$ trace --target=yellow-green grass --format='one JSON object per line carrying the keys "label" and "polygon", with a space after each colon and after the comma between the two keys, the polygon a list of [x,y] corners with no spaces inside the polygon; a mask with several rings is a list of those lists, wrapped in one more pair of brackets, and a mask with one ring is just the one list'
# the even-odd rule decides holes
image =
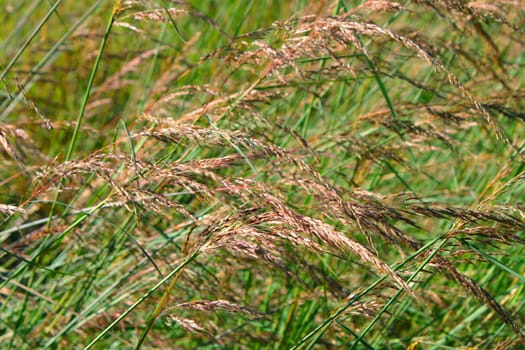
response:
{"label": "yellow-green grass", "polygon": [[63,1],[5,0],[0,3],[0,80],[0,344],[7,349],[171,349],[175,348],[300,349],[320,348],[379,349],[519,348],[524,346],[525,226],[525,86],[525,7],[518,1],[254,1]]}

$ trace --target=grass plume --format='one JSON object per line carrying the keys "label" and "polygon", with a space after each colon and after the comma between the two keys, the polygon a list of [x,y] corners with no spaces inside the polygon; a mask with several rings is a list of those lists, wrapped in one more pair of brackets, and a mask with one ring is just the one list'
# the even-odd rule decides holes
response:
{"label": "grass plume", "polygon": [[237,2],[183,1],[124,1],[81,4],[9,0],[0,6],[2,20],[0,75],[0,342],[8,349],[130,348],[157,349],[212,347],[243,349],[284,348],[365,348],[369,349],[520,348],[525,342],[524,321],[525,181],[525,67],[525,7],[518,1],[250,1]]}

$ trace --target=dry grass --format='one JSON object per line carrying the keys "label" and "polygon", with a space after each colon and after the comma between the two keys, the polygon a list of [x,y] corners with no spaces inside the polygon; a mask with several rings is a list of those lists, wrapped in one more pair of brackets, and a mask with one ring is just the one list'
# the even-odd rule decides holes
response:
{"label": "dry grass", "polygon": [[[124,1],[83,18],[88,9],[63,4],[20,56],[15,55],[33,28],[14,10],[20,6],[30,18],[43,18],[47,9],[30,1],[2,4],[7,31],[0,40],[7,57],[0,61],[2,92],[0,99],[0,273],[0,341],[9,348],[197,348],[310,348],[316,345],[327,348],[518,348],[524,344],[524,207],[524,37],[525,9],[521,1],[422,1],[409,2],[379,1],[356,2],[328,1],[302,6],[300,1],[277,5],[255,2],[248,5]],[[94,61],[101,59],[84,109],[78,113]],[[112,11],[116,18],[106,31],[107,47],[100,53],[104,19]]]}

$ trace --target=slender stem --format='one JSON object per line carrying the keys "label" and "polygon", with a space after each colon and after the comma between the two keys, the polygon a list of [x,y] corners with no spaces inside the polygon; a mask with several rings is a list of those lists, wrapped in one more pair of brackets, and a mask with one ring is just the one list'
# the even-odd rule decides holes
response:
{"label": "slender stem", "polygon": [[108,38],[115,20],[116,16],[120,10],[121,0],[117,0],[114,7],[109,20],[102,40],[100,46],[99,51],[97,56],[89,78],[87,87],[82,101],[74,131],[66,154],[65,161],[69,161],[70,160],[75,147],[78,136],[78,134],[84,115],[87,104],[89,100],[95,77],[99,67]]}
{"label": "slender stem", "polygon": [[[379,278],[366,289],[350,298],[348,302],[333,312],[331,316],[330,316],[296,343],[290,350],[297,349],[309,340],[315,336],[316,336],[313,341],[314,344],[326,330],[341,314],[362,297],[382,282],[389,276],[384,275]],[[413,254],[406,259],[401,263],[392,269],[396,271],[428,249],[445,236],[445,233],[437,237],[426,244]]]}
{"label": "slender stem", "polygon": [[132,305],[116,319],[108,326],[94,339],[83,349],[85,350],[89,350],[100,340],[114,327],[130,313],[143,302],[148,298],[159,288],[167,281],[177,274],[189,263],[198,255],[198,249],[194,253],[189,256],[178,266],[171,273],[167,275]]}
{"label": "slender stem", "polygon": [[0,82],[6,76],[20,57],[25,50],[29,45],[34,38],[40,31],[41,29],[55,11],[60,4],[62,0],[58,0],[51,8],[46,14],[26,40],[22,45],[15,55],[7,65],[5,69],[0,73]]}
{"label": "slender stem", "polygon": [[[116,0],[102,40],[100,45],[98,54],[96,58],[89,78],[87,87],[82,101],[74,130],[64,161],[68,161],[71,159],[76,143],[86,108],[94,82],[96,74],[98,70],[109,35],[113,26],[115,19],[121,8],[121,0]],[[58,201],[59,193],[57,190],[54,201],[49,213],[48,227],[50,225],[55,209],[55,203]]]}

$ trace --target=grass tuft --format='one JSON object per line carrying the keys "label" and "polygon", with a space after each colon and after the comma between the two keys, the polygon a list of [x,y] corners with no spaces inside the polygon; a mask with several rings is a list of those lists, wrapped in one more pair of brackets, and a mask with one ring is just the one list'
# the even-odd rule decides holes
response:
{"label": "grass tuft", "polygon": [[525,7],[520,1],[240,1],[126,1],[82,3],[6,0],[0,6],[2,56],[0,62],[0,342],[7,349],[191,348],[276,349],[374,349],[521,348],[525,342],[525,261],[525,141]]}

